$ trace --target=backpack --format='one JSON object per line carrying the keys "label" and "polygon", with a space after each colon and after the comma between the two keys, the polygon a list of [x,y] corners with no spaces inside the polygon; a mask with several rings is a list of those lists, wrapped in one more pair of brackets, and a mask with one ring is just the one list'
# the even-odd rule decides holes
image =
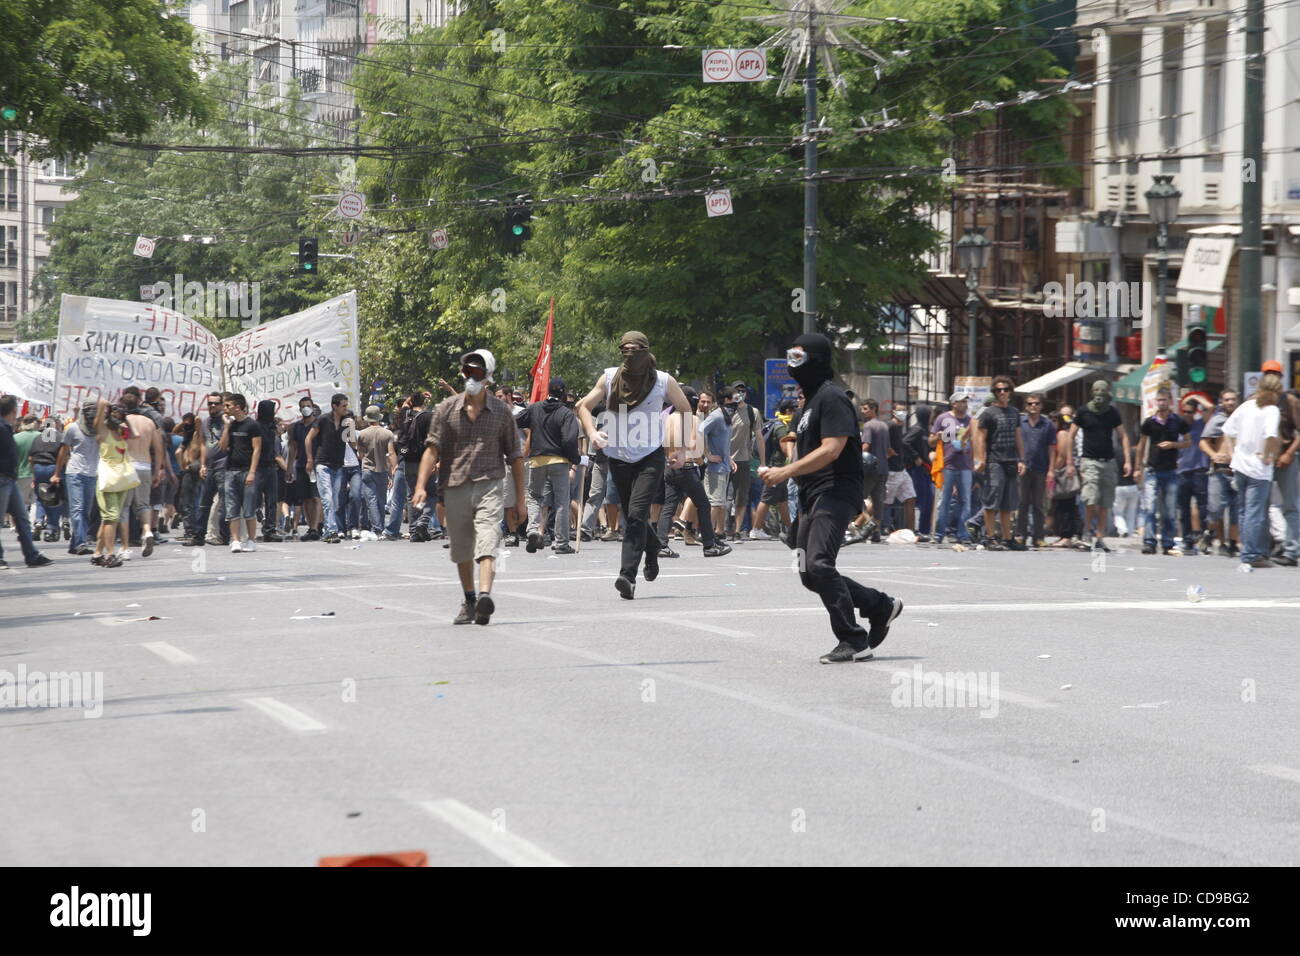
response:
{"label": "backpack", "polygon": [[403,408],[396,430],[396,449],[399,456],[405,459],[414,437],[414,423],[419,413],[424,409]]}
{"label": "backpack", "polygon": [[781,423],[779,419],[773,418],[764,422],[761,432],[765,450],[765,460],[770,463],[781,456],[779,437],[774,434],[777,425]]}

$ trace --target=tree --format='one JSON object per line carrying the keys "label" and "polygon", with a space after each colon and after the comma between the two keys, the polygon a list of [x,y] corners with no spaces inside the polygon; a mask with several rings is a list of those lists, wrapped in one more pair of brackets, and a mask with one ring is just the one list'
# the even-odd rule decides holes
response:
{"label": "tree", "polygon": [[[173,150],[150,151],[113,146],[98,147],[71,188],[78,194],[50,229],[52,248],[49,261],[36,280],[44,304],[38,312],[36,334],[50,334],[56,329],[60,293],[137,300],[141,284],[172,283],[178,273],[189,283],[257,283],[261,321],[292,313],[329,296],[321,278],[296,274],[297,237],[324,232],[329,205],[311,197],[338,191],[339,161],[317,156],[291,157],[239,151],[268,147],[320,146],[319,135],[307,118],[309,109],[295,87],[283,99],[269,89],[249,94],[249,64],[224,64],[204,78],[204,93],[220,108],[201,126],[169,120],[160,124],[153,137]],[[207,299],[199,310],[183,309],[222,336],[237,332],[243,317]],[[152,259],[132,255],[137,235],[160,237]],[[185,152],[186,146],[206,146],[217,142],[235,152]]]}
{"label": "tree", "polygon": [[194,37],[190,25],[177,13],[178,3],[153,0],[0,0],[0,107],[15,112],[13,120],[0,119],[0,128],[27,134],[30,154],[39,159],[54,156],[81,157],[97,145],[118,136],[139,137],[164,118],[202,120],[209,108],[191,65]]}
{"label": "tree", "polygon": [[[628,0],[616,5],[575,4],[561,0],[477,0],[442,29],[426,31],[362,57],[357,79],[368,138],[407,153],[362,161],[358,169],[378,228],[403,238],[363,245],[353,272],[336,280],[362,287],[362,313],[383,345],[369,353],[371,363],[391,361],[406,342],[418,341],[425,367],[450,370],[461,350],[484,343],[511,369],[527,369],[533,361],[551,294],[557,302],[556,367],[585,386],[596,366],[613,361],[615,336],[630,327],[647,332],[663,366],[685,378],[754,373],[765,355],[781,354],[801,322],[795,306],[802,280],[801,98],[775,96],[775,84],[702,84],[699,49],[756,45],[769,31],[741,18],[759,11],[754,4],[683,4],[666,0]],[[844,54],[844,95],[823,98],[830,135],[823,142],[818,296],[823,328],[874,341],[882,303],[924,274],[924,257],[937,240],[922,211],[948,194],[939,172],[959,141],[990,118],[989,113],[954,116],[980,98],[999,102],[1061,75],[1028,9],[1016,0],[924,1],[862,11],[914,20],[857,29],[858,38],[890,56],[884,68]],[[1058,132],[1068,104],[1056,97],[1013,108],[1010,120],[1048,161],[1063,155]],[[498,232],[506,204],[523,192],[535,197],[534,237],[514,251]],[[707,218],[702,193],[717,186],[731,188],[735,215]],[[446,227],[452,244],[435,253],[421,237],[435,227]],[[884,116],[898,124],[865,136],[852,130]],[[392,295],[366,296],[365,287],[401,291],[401,311]]]}

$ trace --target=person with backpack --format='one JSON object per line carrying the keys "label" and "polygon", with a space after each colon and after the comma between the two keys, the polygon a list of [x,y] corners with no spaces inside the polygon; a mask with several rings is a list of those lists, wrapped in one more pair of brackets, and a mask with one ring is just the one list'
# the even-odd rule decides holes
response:
{"label": "person with backpack", "polygon": [[32,533],[44,529],[44,542],[53,543],[59,541],[61,525],[66,517],[65,497],[61,489],[50,484],[55,473],[61,434],[58,420],[50,417],[29,448],[29,462],[32,470],[37,503],[36,514],[37,521]]}
{"label": "person with backpack", "polygon": [[576,553],[569,543],[570,533],[570,475],[581,459],[578,444],[579,425],[576,414],[564,404],[565,384],[559,377],[550,379],[547,399],[529,405],[516,421],[525,434],[525,446],[529,451],[527,553],[535,553],[542,545],[546,518],[544,513],[548,489],[554,500],[554,530],[552,550],[557,556]]}
{"label": "person with backpack", "polygon": [[[780,467],[786,464],[788,460],[781,446],[782,440],[789,434],[796,403],[794,399],[786,398],[779,403],[776,417],[763,423],[761,433],[762,437],[761,446],[764,450],[763,458],[765,466]],[[764,487],[760,501],[754,513],[753,527],[748,535],[751,540],[772,540],[764,528],[770,508],[775,506],[780,516],[783,528],[789,528],[791,521],[789,502],[789,487],[788,483]]]}

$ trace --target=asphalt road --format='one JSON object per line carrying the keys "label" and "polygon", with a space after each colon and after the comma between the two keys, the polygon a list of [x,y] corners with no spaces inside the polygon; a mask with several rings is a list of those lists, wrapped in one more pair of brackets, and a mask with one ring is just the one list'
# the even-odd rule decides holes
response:
{"label": "asphalt road", "polygon": [[[816,659],[835,644],[817,598],[800,588],[781,544],[748,542],[715,561],[690,548],[628,604],[612,588],[619,545],[592,543],[572,558],[507,551],[491,626],[451,626],[461,596],[441,543],[263,544],[255,555],[165,546],[114,571],[57,553],[56,567],[0,575],[0,670],[27,669],[26,690],[0,708],[0,736],[9,769],[0,863],[24,865],[312,865],[322,855],[424,849],[432,865],[587,864],[1300,864],[1300,626],[1300,573],[1283,568],[1240,574],[1233,560],[1111,554],[1102,567],[1088,553],[957,553],[926,546],[854,545],[840,555],[846,572],[902,598],[908,606],[872,662],[824,667]],[[43,672],[102,673],[102,710],[43,706],[29,694]],[[1203,602],[1188,601],[1190,584],[1204,586]]]}

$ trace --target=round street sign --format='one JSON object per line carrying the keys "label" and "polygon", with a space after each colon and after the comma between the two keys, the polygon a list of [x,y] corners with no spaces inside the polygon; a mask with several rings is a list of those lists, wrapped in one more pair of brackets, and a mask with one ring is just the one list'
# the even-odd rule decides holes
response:
{"label": "round street sign", "polygon": [[737,76],[743,80],[750,81],[763,78],[766,72],[766,60],[764,50],[748,49],[738,53],[735,60]]}
{"label": "round street sign", "polygon": [[447,232],[443,229],[439,229],[431,232],[429,236],[429,242],[433,249],[445,249],[448,245],[448,237]]}
{"label": "round street sign", "polygon": [[363,213],[365,206],[364,196],[357,192],[345,192],[340,197],[337,207],[338,214],[344,218],[351,219],[359,218]]}
{"label": "round street sign", "polygon": [[352,230],[341,233],[339,238],[342,246],[352,246],[358,244],[360,237],[360,232],[356,230]]}
{"label": "round street sign", "polygon": [[706,195],[707,209],[709,216],[719,216],[732,214],[732,200],[729,190],[723,189]]}
{"label": "round street sign", "polygon": [[726,50],[712,50],[705,56],[704,65],[704,73],[706,78],[713,82],[723,82],[730,78],[734,69],[734,65],[731,53]]}

